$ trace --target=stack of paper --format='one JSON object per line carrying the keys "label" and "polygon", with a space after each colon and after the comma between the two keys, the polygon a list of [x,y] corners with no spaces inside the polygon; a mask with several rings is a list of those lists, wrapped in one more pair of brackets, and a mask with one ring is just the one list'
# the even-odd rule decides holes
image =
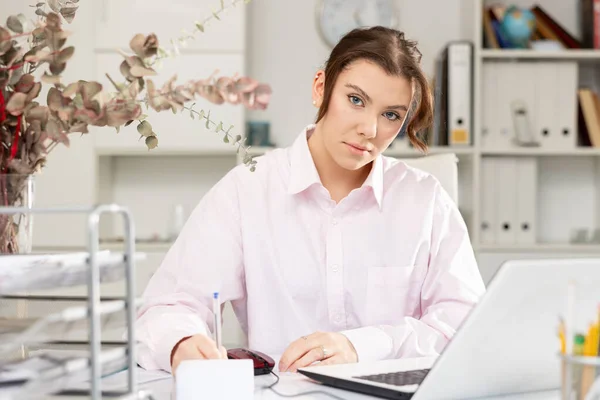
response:
{"label": "stack of paper", "polygon": [[[89,271],[89,253],[84,252],[76,253],[33,255],[6,255],[0,256],[0,295],[4,295],[24,291],[71,286],[86,284]],[[121,253],[113,253],[109,251],[102,251],[96,254],[100,272],[100,282],[113,282],[123,278],[125,271],[125,255]],[[144,253],[135,253],[134,262],[146,258]]]}
{"label": "stack of paper", "polygon": [[[0,365],[0,399],[21,399],[33,396],[37,398],[41,397],[45,394],[52,394],[89,380],[90,374],[90,365],[89,352],[81,351],[74,352],[62,351],[40,352],[33,356],[24,360],[18,360]],[[99,357],[102,375],[113,374],[127,367],[127,353],[125,348],[115,348],[102,351]]]}
{"label": "stack of paper", "polygon": [[[89,325],[87,304],[80,306],[67,308],[59,312],[40,318],[14,319],[0,318],[0,358],[3,358],[23,345],[28,345],[56,341],[65,341],[77,336],[87,334]],[[101,329],[122,329],[125,333],[126,321],[125,317],[126,301],[120,301],[101,302],[98,311],[100,315]],[[137,301],[135,307],[139,307],[141,302]]]}

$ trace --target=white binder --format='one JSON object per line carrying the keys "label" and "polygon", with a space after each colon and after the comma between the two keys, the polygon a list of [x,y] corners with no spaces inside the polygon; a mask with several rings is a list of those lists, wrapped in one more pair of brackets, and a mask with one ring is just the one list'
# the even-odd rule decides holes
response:
{"label": "white binder", "polygon": [[449,135],[448,142],[450,146],[471,145],[472,129],[472,87],[473,53],[472,44],[467,42],[455,42],[448,44],[448,129]]}
{"label": "white binder", "polygon": [[557,84],[558,80],[556,63],[538,62],[536,85],[536,119],[534,125],[542,148],[559,148],[560,145],[552,140],[558,135],[558,101],[557,97],[558,95]]}
{"label": "white binder", "polygon": [[577,146],[578,126],[578,99],[577,94],[579,78],[578,75],[578,64],[575,62],[561,62],[556,64],[558,78],[556,85],[558,92],[556,99],[558,103],[557,116],[558,131],[555,140],[557,146],[561,149],[572,149]]}
{"label": "white binder", "polygon": [[516,178],[517,212],[516,241],[520,245],[536,244],[537,230],[537,170],[538,160],[534,157],[524,157],[517,159]]}
{"label": "white binder", "polygon": [[482,101],[482,149],[493,149],[497,148],[498,132],[497,114],[498,94],[498,70],[496,62],[487,62],[482,64],[482,86],[483,86]]}
{"label": "white binder", "polygon": [[495,204],[497,220],[495,234],[496,232],[496,243],[506,245],[514,245],[516,241],[517,213],[516,177],[517,171],[517,158],[511,157],[498,157],[495,161],[496,205]]}
{"label": "white binder", "polygon": [[543,62],[538,65],[536,84],[537,93],[536,124],[540,142],[543,148],[559,150],[572,149],[577,146],[578,113],[577,92],[579,79],[578,74],[578,64],[574,62]]}
{"label": "white binder", "polygon": [[514,97],[514,81],[518,73],[516,64],[501,62],[496,65],[495,69],[497,78],[497,95],[495,111],[495,125],[493,129],[495,149],[506,149],[514,147],[512,140],[514,136],[514,130],[512,122],[512,118],[511,103]]}
{"label": "white binder", "polygon": [[496,157],[484,157],[481,162],[481,168],[482,172],[481,177],[481,185],[482,189],[481,196],[481,240],[482,244],[495,244],[496,242],[497,221],[496,214],[496,195],[498,192],[496,189],[495,165]]}

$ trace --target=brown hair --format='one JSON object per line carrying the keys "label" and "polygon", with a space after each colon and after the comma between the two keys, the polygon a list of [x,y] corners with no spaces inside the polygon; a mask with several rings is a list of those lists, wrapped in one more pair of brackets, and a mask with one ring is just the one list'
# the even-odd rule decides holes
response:
{"label": "brown hair", "polygon": [[350,63],[360,59],[366,59],[378,65],[391,75],[404,76],[414,85],[414,94],[403,127],[411,143],[422,151],[426,151],[427,145],[416,136],[423,129],[429,127],[433,119],[433,101],[428,81],[420,67],[421,55],[416,46],[416,42],[405,39],[404,33],[393,29],[377,26],[369,28],[357,28],[346,34],[337,44],[332,51],[325,67],[325,78],[324,97],[315,122],[319,122],[326,114],[333,89],[339,75]]}

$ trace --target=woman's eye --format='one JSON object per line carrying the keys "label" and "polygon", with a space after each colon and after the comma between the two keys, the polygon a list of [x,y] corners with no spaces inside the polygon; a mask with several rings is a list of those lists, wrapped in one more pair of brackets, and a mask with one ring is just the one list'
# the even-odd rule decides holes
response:
{"label": "woman's eye", "polygon": [[350,102],[354,105],[355,105],[359,106],[363,104],[362,100],[360,98],[356,96],[350,95],[349,98]]}
{"label": "woman's eye", "polygon": [[399,119],[400,118],[399,115],[393,112],[387,112],[383,114],[385,115],[384,116],[391,121],[394,121]]}

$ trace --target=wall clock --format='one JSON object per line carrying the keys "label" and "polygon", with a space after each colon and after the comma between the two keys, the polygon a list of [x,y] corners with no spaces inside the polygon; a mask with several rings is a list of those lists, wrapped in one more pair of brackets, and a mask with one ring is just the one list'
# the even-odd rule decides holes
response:
{"label": "wall clock", "polygon": [[330,47],[334,47],[342,36],[346,33],[355,28],[379,25],[392,28],[396,27],[397,23],[397,18],[395,6],[394,7],[395,0],[318,0],[317,5],[317,24],[321,37]]}

